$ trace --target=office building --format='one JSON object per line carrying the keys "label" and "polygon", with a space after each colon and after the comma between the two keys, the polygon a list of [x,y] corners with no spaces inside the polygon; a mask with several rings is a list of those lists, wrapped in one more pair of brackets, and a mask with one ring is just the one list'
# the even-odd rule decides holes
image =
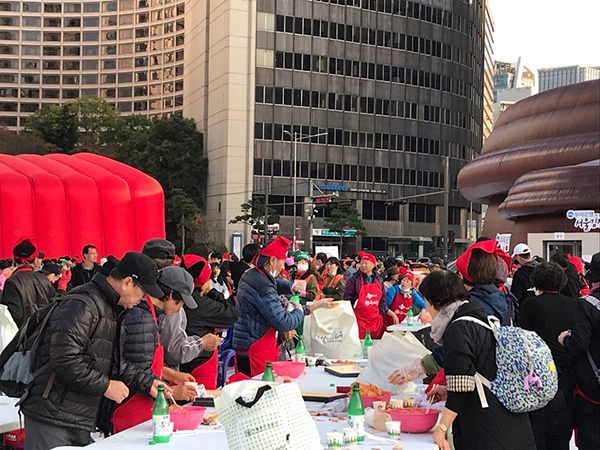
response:
{"label": "office building", "polygon": [[[490,131],[493,82],[491,41],[493,22],[487,2],[459,0],[424,2],[400,0],[348,0],[342,1],[278,0],[199,2],[187,0],[186,9],[184,116],[193,117],[204,134],[209,162],[207,214],[213,221],[216,239],[228,242],[233,232],[241,232],[245,242],[252,230],[229,222],[239,211],[239,205],[254,195],[264,195],[281,216],[281,234],[292,237],[293,217],[296,213],[296,234],[301,247],[307,248],[312,237],[315,245],[339,242],[339,238],[328,233],[323,221],[331,212],[327,206],[319,208],[314,224],[309,224],[310,195],[337,193],[351,202],[360,212],[368,233],[361,238],[345,237],[344,251],[352,252],[360,249],[417,255],[433,253],[430,237],[440,233],[444,184],[450,183],[449,223],[457,238],[456,252],[466,245],[467,220],[480,221],[480,206],[465,201],[456,190],[456,174],[482,148],[484,112]],[[295,199],[293,135],[298,138],[296,164],[297,183]],[[444,155],[450,156],[450,180],[444,180]],[[417,195],[405,204],[396,200]],[[488,84],[483,85],[487,66]]]}
{"label": "office building", "polygon": [[124,114],[134,113],[155,116],[182,112],[183,107],[183,63],[185,2],[181,0],[147,0],[87,1],[0,1],[0,124],[13,129],[23,127],[27,116],[46,104],[58,104],[80,97],[99,95]]}
{"label": "office building", "polygon": [[511,63],[495,61],[494,85],[493,122],[495,123],[502,112],[515,103],[538,93],[538,88],[536,84],[535,75],[533,71],[523,64],[519,56],[517,63]]}
{"label": "office building", "polygon": [[539,91],[542,92],[552,89],[572,84],[599,79],[600,79],[600,67],[593,67],[569,66],[567,67],[538,69],[539,83]]}

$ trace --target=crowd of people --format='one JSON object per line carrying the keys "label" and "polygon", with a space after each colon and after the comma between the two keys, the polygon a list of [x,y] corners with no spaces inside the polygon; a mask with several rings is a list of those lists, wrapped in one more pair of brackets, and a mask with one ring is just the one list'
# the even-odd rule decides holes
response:
{"label": "crowd of people", "polygon": [[[595,254],[586,268],[579,258],[556,253],[549,262],[533,255],[526,243],[516,245],[511,256],[501,250],[495,240],[481,238],[455,261],[456,270],[449,270],[441,258],[431,258],[426,270],[416,273],[403,257],[378,258],[366,251],[344,259],[301,251],[289,252],[291,241],[280,236],[265,245],[247,244],[240,255],[210,253],[206,258],[195,254],[177,255],[174,244],[161,238],[147,241],[140,252],[128,252],[120,260],[109,255],[99,261],[95,245],[84,246],[81,261],[68,257],[49,259],[27,239],[13,248],[13,259],[0,261],[0,299],[19,328],[31,318],[55,303],[35,362],[36,376],[20,406],[25,418],[26,450],[45,450],[64,445],[82,446],[90,443],[90,432],[97,429],[110,436],[149,419],[159,384],[176,400],[187,401],[195,399],[195,387],[185,382],[197,382],[212,390],[224,381],[219,377],[219,354],[234,349],[235,372],[228,383],[262,374],[266,362],[288,357],[280,348],[296,346],[305,317],[322,308],[333,308],[341,301],[351,302],[361,337],[381,338],[389,325],[398,324],[409,315],[431,324],[432,352],[410,367],[400,367],[389,376],[390,383],[399,384],[422,378],[433,378],[435,386],[428,394],[432,401],[446,400],[445,408],[432,437],[440,448],[449,449],[448,436],[451,429],[455,449],[567,450],[574,429],[580,449],[600,449],[600,282],[600,253]],[[503,325],[516,326],[536,332],[549,346],[558,373],[559,389],[553,400],[541,410],[518,414],[510,412],[488,391],[488,407],[483,407],[477,394],[477,375],[493,380],[497,372],[494,333],[474,322],[487,320],[490,315]]]}

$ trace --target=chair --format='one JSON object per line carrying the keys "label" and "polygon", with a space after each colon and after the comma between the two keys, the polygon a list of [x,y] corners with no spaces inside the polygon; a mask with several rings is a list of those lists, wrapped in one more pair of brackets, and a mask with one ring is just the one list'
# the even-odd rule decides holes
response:
{"label": "chair", "polygon": [[223,387],[227,381],[228,375],[228,368],[233,366],[234,359],[236,352],[232,349],[228,349],[223,351],[219,355],[219,366],[217,382],[217,388]]}

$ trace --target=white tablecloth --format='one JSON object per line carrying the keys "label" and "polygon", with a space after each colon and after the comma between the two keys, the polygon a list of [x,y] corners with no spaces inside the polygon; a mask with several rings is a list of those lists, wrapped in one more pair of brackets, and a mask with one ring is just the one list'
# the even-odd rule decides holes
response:
{"label": "white tablecloth", "polygon": [[[200,431],[196,434],[179,435],[175,433],[169,444],[158,444],[158,448],[167,450],[172,449],[182,450],[202,448],[213,450],[226,450],[228,446],[224,430],[201,426]],[[147,449],[151,431],[151,422],[146,422],[133,428],[88,446],[91,450],[114,449],[125,449],[130,450]],[[383,450],[390,450],[395,445],[400,444],[404,450],[438,450],[432,441],[430,433],[415,435],[403,433],[401,442],[386,439],[386,433],[375,433],[373,429],[368,429],[378,440],[370,438],[356,449],[364,449],[379,448]],[[343,386],[348,386],[355,380],[351,378],[342,378],[327,374],[321,366],[317,368],[307,368],[307,373],[296,380],[301,390],[315,392],[332,392],[336,389],[330,386],[331,383]],[[334,431],[342,432],[347,425],[347,421],[326,417],[314,417],[321,437],[321,442],[326,450],[326,433]],[[324,407],[324,403],[306,402],[307,410],[318,410]],[[214,409],[208,408],[209,413]]]}
{"label": "white tablecloth", "polygon": [[430,327],[430,324],[424,324],[416,323],[412,326],[408,326],[405,322],[402,323],[388,326],[387,331],[391,332],[396,331],[405,331],[416,332]]}
{"label": "white tablecloth", "polygon": [[18,413],[18,409],[15,405],[19,399],[0,396],[0,434],[11,431],[21,428]]}

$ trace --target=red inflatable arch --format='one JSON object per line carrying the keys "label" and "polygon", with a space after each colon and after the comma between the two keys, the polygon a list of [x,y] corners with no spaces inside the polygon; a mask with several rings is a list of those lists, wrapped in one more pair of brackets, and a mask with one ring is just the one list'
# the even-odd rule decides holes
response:
{"label": "red inflatable arch", "polygon": [[164,198],[162,187],[156,180],[134,168],[102,156],[82,153],[74,156],[59,154],[42,156],[38,155],[0,156],[0,258],[12,257],[11,250],[16,243],[26,237],[31,238],[41,251],[51,258],[66,255],[80,255],[82,247],[87,244],[96,244],[100,257],[112,254],[118,257],[131,250],[139,250],[147,239],[165,237]]}

